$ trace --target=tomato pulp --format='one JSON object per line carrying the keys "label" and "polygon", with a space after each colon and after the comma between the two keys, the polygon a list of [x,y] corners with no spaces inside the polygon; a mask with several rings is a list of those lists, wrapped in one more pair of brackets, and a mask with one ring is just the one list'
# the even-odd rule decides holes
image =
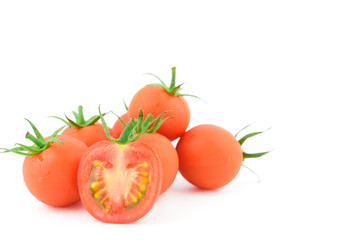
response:
{"label": "tomato pulp", "polygon": [[122,145],[106,140],[97,143],[90,147],[81,160],[78,171],[78,183],[81,201],[85,208],[92,216],[101,221],[111,223],[126,223],[136,221],[145,215],[153,206],[161,190],[162,178],[162,169],[160,159],[153,149],[147,145],[142,143],[134,142]]}

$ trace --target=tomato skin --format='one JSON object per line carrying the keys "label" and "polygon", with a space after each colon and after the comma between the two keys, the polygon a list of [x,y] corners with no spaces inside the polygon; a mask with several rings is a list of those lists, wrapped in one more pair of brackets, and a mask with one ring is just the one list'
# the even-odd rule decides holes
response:
{"label": "tomato skin", "polygon": [[145,117],[150,113],[154,116],[157,116],[161,114],[166,111],[169,111],[163,116],[166,117],[171,117],[165,121],[157,131],[159,133],[165,136],[172,141],[176,139],[182,135],[188,127],[190,120],[190,110],[188,104],[183,96],[174,96],[165,91],[162,87],[158,86],[151,85],[147,85],[138,91],[134,96],[130,103],[128,111],[130,117],[137,118],[139,114],[139,110],[142,109]]}
{"label": "tomato skin", "polygon": [[66,135],[71,136],[78,139],[83,142],[89,147],[99,141],[104,140],[108,140],[108,139],[104,131],[102,124],[98,123],[97,123],[81,128],[68,127],[60,134],[62,135]]}
{"label": "tomato skin", "polygon": [[120,213],[112,214],[106,212],[98,206],[89,189],[90,183],[90,176],[94,160],[103,162],[107,162],[120,154],[120,148],[118,144],[108,140],[104,140],[92,145],[84,155],[80,163],[78,170],[78,186],[82,203],[86,210],[95,218],[103,222],[112,223],[127,223],[136,221],[145,215],[153,206],[161,190],[162,172],[160,160],[154,150],[146,144],[133,142],[126,145],[124,145],[123,153],[124,159],[128,159],[131,164],[139,161],[148,161],[148,163],[152,165],[152,170],[149,174],[150,182],[142,202],[130,210],[124,210]]}
{"label": "tomato skin", "polygon": [[[124,127],[120,120],[118,118],[117,120],[114,124],[111,130],[111,134],[114,138],[118,139],[124,129]],[[130,121],[131,117],[130,118],[128,112],[127,112],[120,117],[125,124],[126,124]]]}
{"label": "tomato skin", "polygon": [[59,135],[56,137],[65,144],[54,142],[42,152],[38,154],[26,157],[23,164],[23,175],[25,184],[34,197],[45,204],[57,207],[62,207],[70,205],[79,201],[80,199],[77,186],[77,172],[79,163],[83,155],[87,151],[87,146],[82,142],[72,137]]}
{"label": "tomato skin", "polygon": [[178,143],[176,148],[179,158],[179,171],[186,180],[198,187],[204,189],[216,189],[226,185],[235,178],[239,171],[242,164],[243,157],[241,147],[239,143],[231,133],[220,127],[209,124],[203,124],[195,127],[183,134]]}
{"label": "tomato skin", "polygon": [[168,138],[158,133],[144,133],[136,142],[144,143],[148,145],[154,149],[158,155],[161,161],[163,172],[163,177],[162,186],[160,194],[164,193],[167,189],[171,186],[175,179],[178,171],[179,165],[178,155],[174,147]]}

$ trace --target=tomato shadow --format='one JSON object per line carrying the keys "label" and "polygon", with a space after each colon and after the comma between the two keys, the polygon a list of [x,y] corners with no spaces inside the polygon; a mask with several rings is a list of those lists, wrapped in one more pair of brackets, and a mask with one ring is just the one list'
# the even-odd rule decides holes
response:
{"label": "tomato shadow", "polygon": [[211,190],[201,189],[187,183],[182,183],[171,186],[166,192],[159,196],[151,212],[137,222],[137,224],[145,225],[149,225],[171,223],[180,223],[187,222],[190,217],[196,214],[197,209],[204,211],[206,207],[205,202],[211,199],[216,199],[217,195],[222,195],[223,189],[217,189]]}
{"label": "tomato shadow", "polygon": [[216,194],[223,191],[223,188],[213,189],[202,189],[190,184],[191,185],[187,184],[189,185],[176,186],[173,188],[169,190],[170,192],[170,190],[175,193],[179,193],[184,194],[184,193],[191,194],[204,194],[202,195]]}
{"label": "tomato shadow", "polygon": [[180,190],[183,192],[189,193],[202,194],[214,194],[222,191],[220,190],[222,189],[202,189],[194,186],[190,186],[189,187],[185,187],[185,188]]}
{"label": "tomato shadow", "polygon": [[59,207],[47,206],[46,207],[52,211],[59,212],[76,212],[85,211],[85,210],[81,202],[80,201],[78,202],[68,206],[63,207]]}

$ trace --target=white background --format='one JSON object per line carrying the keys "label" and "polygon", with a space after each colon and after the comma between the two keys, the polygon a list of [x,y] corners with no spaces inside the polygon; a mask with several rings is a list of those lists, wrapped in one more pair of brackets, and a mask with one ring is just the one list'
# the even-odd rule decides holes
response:
{"label": "white background", "polygon": [[[0,147],[12,147],[15,142],[27,143],[23,136],[30,128],[23,117],[31,119],[45,136],[63,124],[46,116],[69,114],[80,105],[84,105],[86,117],[96,114],[98,104],[104,111],[113,110],[121,115],[124,111],[122,100],[129,102],[135,92],[143,86],[157,80],[143,73],[152,72],[168,82],[171,76],[171,67],[176,66],[178,83],[184,82],[184,92],[200,96],[203,101],[187,97],[192,113],[191,127],[205,122],[219,125],[234,133],[247,124],[254,122],[249,131],[272,129],[246,143],[243,150],[251,152],[275,149],[271,153],[259,159],[246,160],[246,165],[261,177],[261,182],[244,167],[232,183],[218,191],[200,191],[189,184],[179,175],[171,188],[159,198],[152,210],[138,222],[127,225],[106,224],[93,219],[79,204],[66,208],[52,208],[39,203],[27,190],[22,178],[22,156],[11,154],[0,154],[1,172],[0,177],[1,235],[20,239],[102,239],[139,239],[197,239],[236,237],[243,239],[326,239],[332,237],[343,239],[362,239],[363,211],[362,185],[363,181],[362,135],[363,131],[362,103],[363,51],[363,1],[326,1],[320,0],[288,1],[129,1],[125,4],[120,1],[0,1],[0,61],[1,103]],[[108,115],[107,121],[111,126],[116,119]]]}

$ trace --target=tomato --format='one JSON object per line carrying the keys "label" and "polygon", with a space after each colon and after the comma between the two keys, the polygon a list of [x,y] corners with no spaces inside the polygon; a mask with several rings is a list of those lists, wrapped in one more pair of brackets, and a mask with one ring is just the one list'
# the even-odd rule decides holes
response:
{"label": "tomato", "polygon": [[107,140],[101,141],[90,147],[81,160],[78,171],[78,183],[81,200],[83,205],[92,216],[101,221],[111,223],[126,223],[136,221],[145,215],[153,206],[161,189],[162,173],[160,160],[154,150],[146,144],[133,142],[123,145]]}
{"label": "tomato", "polygon": [[150,113],[155,116],[159,115],[166,111],[165,118],[168,118],[157,131],[171,140],[171,141],[176,139],[182,135],[188,127],[190,120],[190,111],[189,106],[184,97],[186,94],[179,94],[180,86],[175,87],[175,68],[172,68],[173,74],[171,84],[168,88],[162,81],[162,84],[158,84],[148,85],[139,90],[133,97],[130,103],[128,111],[130,117],[138,118],[137,117],[141,108],[145,115]]}
{"label": "tomato", "polygon": [[175,179],[178,171],[179,165],[178,155],[175,148],[172,144],[169,139],[162,135],[157,133],[144,133],[140,138],[135,141],[147,144],[155,150],[161,161],[162,168],[163,174],[162,186],[160,194],[164,193],[167,189],[171,186]]}
{"label": "tomato", "polygon": [[88,147],[102,140],[106,140],[108,139],[104,132],[102,124],[98,123],[94,123],[94,124],[79,128],[73,127],[68,127],[60,134],[62,135],[66,135],[71,136],[78,139],[86,144]]}
{"label": "tomato", "polygon": [[45,139],[35,126],[27,119],[25,119],[31,126],[36,136],[27,131],[26,138],[32,141],[35,145],[29,146],[17,143],[18,146],[10,149],[2,148],[3,152],[12,152],[26,156],[23,165],[23,175],[25,184],[32,195],[42,202],[50,206],[61,207],[70,205],[80,200],[77,184],[77,173],[80,160],[88,148],[84,143],[75,138],[64,135],[57,135],[64,127],[59,128],[50,136]]}
{"label": "tomato", "polygon": [[179,171],[185,179],[197,187],[205,189],[215,189],[224,186],[233,180],[241,169],[243,158],[255,158],[261,156],[269,152],[264,152],[251,154],[242,152],[241,146],[245,140],[262,132],[251,133],[245,136],[238,141],[231,133],[221,127],[209,124],[205,124],[194,127],[182,135],[178,143],[176,148],[179,158]]}
{"label": "tomato", "polygon": [[88,147],[99,141],[104,140],[108,140],[103,128],[102,124],[96,122],[100,119],[100,115],[93,115],[90,119],[86,120],[83,114],[83,107],[79,105],[78,109],[78,113],[73,111],[74,118],[75,116],[75,121],[71,120],[66,115],[65,119],[58,117],[54,116],[52,117],[59,119],[69,126],[60,134],[62,135],[66,135],[74,137],[85,143]]}
{"label": "tomato", "polygon": [[23,165],[23,175],[25,183],[29,191],[40,201],[51,206],[61,207],[70,205],[79,201],[80,199],[77,186],[77,174],[79,162],[86,151],[87,147],[84,143],[72,137],[59,135],[56,137],[63,143],[56,142],[52,142],[48,148],[37,154],[25,157]]}
{"label": "tomato", "polygon": [[176,148],[179,156],[179,170],[183,177],[195,186],[206,189],[213,189],[221,187],[230,182],[238,173],[242,164],[242,152],[241,147],[233,135],[224,129],[213,125],[200,125],[191,129],[181,136]]}

